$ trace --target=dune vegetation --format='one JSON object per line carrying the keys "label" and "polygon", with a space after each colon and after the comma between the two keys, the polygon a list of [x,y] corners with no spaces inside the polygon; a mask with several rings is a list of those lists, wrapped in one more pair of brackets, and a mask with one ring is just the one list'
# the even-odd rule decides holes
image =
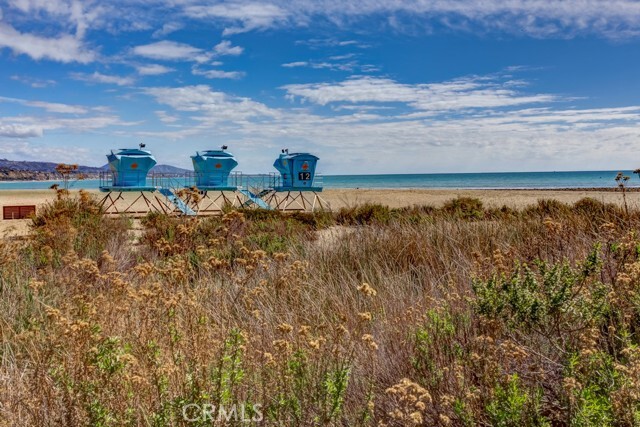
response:
{"label": "dune vegetation", "polygon": [[0,422],[7,425],[34,426],[296,425],[393,426],[640,426],[640,212],[586,198],[571,206],[548,199],[522,210],[484,208],[479,199],[457,198],[438,208],[426,206],[398,209],[377,205],[354,206],[333,213],[291,214],[257,210],[229,211],[220,217],[182,218],[151,214],[141,220],[106,217],[87,193],[72,197],[63,192],[34,218],[29,239],[0,241],[0,320],[2,365],[0,369]]}

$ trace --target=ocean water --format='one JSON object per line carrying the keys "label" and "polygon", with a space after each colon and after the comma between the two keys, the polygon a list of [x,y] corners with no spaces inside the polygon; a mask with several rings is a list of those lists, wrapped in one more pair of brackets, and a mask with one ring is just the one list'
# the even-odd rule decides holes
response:
{"label": "ocean water", "polygon": [[[455,173],[433,174],[395,174],[373,175],[323,175],[323,188],[400,189],[546,189],[569,188],[616,188],[615,177],[619,171],[572,171],[570,172],[512,172],[490,173]],[[0,190],[13,189],[47,189],[56,181],[14,181],[12,182],[0,182]],[[73,182],[71,188],[95,189],[99,187],[99,180],[94,179]],[[631,171],[621,171],[629,177],[628,186],[633,187],[640,187],[640,178]]]}
{"label": "ocean water", "polygon": [[[587,188],[613,188],[617,186],[615,179],[619,171],[573,171],[569,172],[511,172],[489,173],[460,173],[426,174],[378,175],[346,175],[324,176],[324,187],[329,188],[420,188],[443,189],[528,189]],[[640,178],[631,171],[621,171],[629,177],[628,186],[640,187]]]}

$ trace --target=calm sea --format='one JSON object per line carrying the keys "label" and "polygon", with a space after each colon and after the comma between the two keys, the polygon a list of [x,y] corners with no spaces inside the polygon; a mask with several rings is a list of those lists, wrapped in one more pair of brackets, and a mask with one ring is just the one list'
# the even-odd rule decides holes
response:
{"label": "calm sea", "polygon": [[[514,172],[492,173],[457,173],[435,174],[396,174],[374,175],[323,175],[324,188],[363,188],[392,189],[396,188],[463,189],[521,189],[544,188],[550,189],[557,188],[601,188],[608,187],[612,188],[616,186],[614,179],[619,171],[574,171],[570,172]],[[0,189],[47,189],[55,182],[49,181],[18,181],[16,182],[0,182]],[[73,183],[72,188],[96,189],[99,185],[99,180],[84,180]],[[628,183],[629,186],[640,187],[640,179],[630,171],[622,171],[631,178]]]}

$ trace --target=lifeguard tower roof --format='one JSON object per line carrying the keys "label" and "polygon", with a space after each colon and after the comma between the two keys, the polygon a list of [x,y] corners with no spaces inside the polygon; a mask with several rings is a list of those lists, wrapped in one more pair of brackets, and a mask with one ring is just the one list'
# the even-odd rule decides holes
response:
{"label": "lifeguard tower roof", "polygon": [[300,191],[321,191],[322,187],[314,187],[315,174],[318,157],[309,153],[289,153],[286,149],[274,162],[274,167],[281,173],[281,185],[275,188],[276,191],[287,191],[291,190]]}
{"label": "lifeguard tower roof", "polygon": [[132,149],[127,148],[120,149],[116,152],[112,151],[107,155],[108,163],[112,176],[112,189],[136,191],[152,191],[156,188],[147,186],[147,176],[151,168],[157,164],[156,160],[150,151],[134,148]]}
{"label": "lifeguard tower roof", "polygon": [[236,191],[236,186],[229,186],[228,180],[230,173],[238,164],[232,153],[227,152],[223,149],[219,150],[207,150],[202,152],[198,152],[193,156],[191,156],[193,164],[195,176],[195,184],[198,189],[203,190]]}

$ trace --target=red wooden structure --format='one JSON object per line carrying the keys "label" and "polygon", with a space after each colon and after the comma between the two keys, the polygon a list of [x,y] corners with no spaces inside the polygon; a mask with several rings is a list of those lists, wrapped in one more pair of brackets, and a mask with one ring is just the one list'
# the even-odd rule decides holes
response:
{"label": "red wooden structure", "polygon": [[36,205],[23,205],[19,206],[3,206],[3,220],[19,219],[23,219],[28,218],[36,213]]}

